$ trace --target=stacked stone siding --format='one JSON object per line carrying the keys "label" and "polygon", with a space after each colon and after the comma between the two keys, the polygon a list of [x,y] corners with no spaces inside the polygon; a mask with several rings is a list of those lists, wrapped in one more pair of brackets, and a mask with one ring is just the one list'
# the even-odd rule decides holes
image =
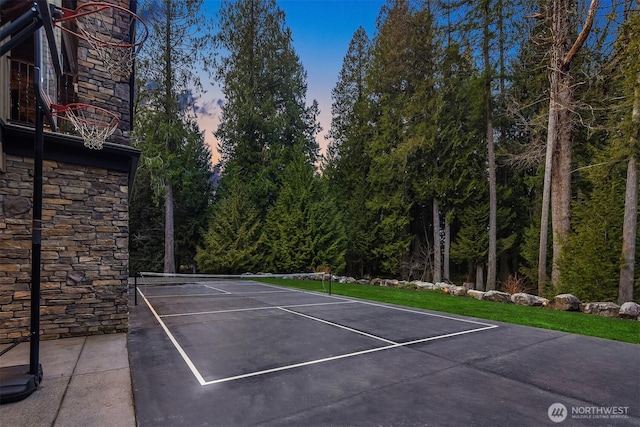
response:
{"label": "stacked stone siding", "polygon": [[[128,174],[105,169],[45,160],[43,171],[43,214],[40,327],[41,338],[45,339],[128,331]],[[6,343],[29,334],[30,314],[31,251],[33,162],[31,158],[8,155],[6,159],[6,173],[0,173],[0,343]]]}

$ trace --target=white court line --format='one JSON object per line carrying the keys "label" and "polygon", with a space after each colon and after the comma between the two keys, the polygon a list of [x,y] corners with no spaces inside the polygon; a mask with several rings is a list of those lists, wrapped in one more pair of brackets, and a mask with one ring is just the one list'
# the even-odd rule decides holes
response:
{"label": "white court line", "polygon": [[261,310],[266,310],[271,309],[276,310],[280,308],[296,308],[300,307],[321,306],[325,305],[348,304],[353,304],[358,302],[356,301],[338,301],[340,302],[317,303],[305,304],[301,304],[282,306],[275,306],[255,307],[234,309],[220,310],[198,312],[182,313],[159,315],[163,318],[170,317],[190,316],[194,315],[213,314],[222,314],[227,313],[248,311]]}
{"label": "white court line", "polygon": [[228,292],[220,294],[207,293],[203,294],[176,294],[154,295],[149,295],[148,298],[170,298],[181,297],[185,298],[192,297],[201,297],[205,296],[210,297],[221,297],[250,295],[267,294],[285,293],[289,293],[292,291],[284,290],[278,291],[264,291],[246,292],[234,293]]}
{"label": "white court line", "polygon": [[391,344],[398,344],[397,342],[393,341],[374,335],[355,329],[351,328],[332,322],[322,319],[301,313],[290,310],[283,307],[276,307],[281,310],[293,314],[316,321],[342,329],[362,335],[371,338]]}
{"label": "white court line", "polygon": [[203,284],[201,285],[207,288],[221,292],[224,294],[230,294],[231,292],[211,286],[206,284]]}
{"label": "white court line", "polygon": [[[498,326],[487,323],[472,320],[464,319],[443,315],[410,309],[391,305],[387,305],[358,299],[354,299],[333,295],[328,295],[318,292],[292,289],[292,291],[315,294],[329,298],[345,301],[352,301],[363,304],[402,311],[412,313],[452,320],[485,326]],[[279,289],[283,288],[279,286],[257,282],[263,285]]]}
{"label": "white court line", "polygon": [[186,353],[178,343],[167,327],[151,305],[150,303],[139,288],[138,291],[144,300],[154,316],[161,326],[182,357],[185,362],[201,385],[205,385],[206,382]]}
{"label": "white court line", "polygon": [[202,386],[223,383],[271,373],[322,363],[376,352],[412,345],[444,338],[492,329],[498,327],[497,325],[492,325],[486,327],[454,333],[433,337],[416,340],[404,343],[398,343],[390,345],[361,351],[335,356],[284,366],[235,376],[208,381],[201,383]]}
{"label": "white court line", "polygon": [[[177,342],[163,321],[153,308],[140,289],[138,290],[155,317],[190,369],[201,386],[216,384],[293,369],[300,367],[323,363],[336,360],[407,346],[476,332],[497,328],[499,326],[485,323],[441,315],[429,313],[380,304],[344,298],[332,297],[348,302],[353,302],[393,309],[419,314],[426,315],[475,324],[484,325],[484,327],[421,339],[411,341],[402,343],[395,343],[385,346],[319,359],[284,366],[255,372],[208,381],[204,379],[186,353]],[[265,307],[265,309],[270,308],[283,308],[279,307]],[[296,314],[300,313],[290,312]],[[362,332],[353,330],[360,333]]]}
{"label": "white court line", "polygon": [[382,304],[361,300],[356,300],[345,297],[342,298],[338,297],[333,297],[346,301],[354,301],[366,305],[370,305],[378,307],[390,309],[423,315],[457,321],[466,323],[470,323],[485,326],[490,326],[497,327],[497,325],[493,325],[488,323],[454,317],[433,313],[422,311],[414,310],[406,308],[389,305]]}

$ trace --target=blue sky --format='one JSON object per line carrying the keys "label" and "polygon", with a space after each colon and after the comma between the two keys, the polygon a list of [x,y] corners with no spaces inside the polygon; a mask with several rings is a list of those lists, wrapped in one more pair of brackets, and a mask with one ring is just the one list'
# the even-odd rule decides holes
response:
{"label": "blue sky", "polygon": [[[330,126],[331,116],[331,92],[337,81],[343,60],[353,35],[359,26],[363,26],[371,38],[374,34],[376,18],[385,0],[278,0],[277,5],[286,13],[286,24],[292,30],[293,45],[307,73],[307,81],[308,87],[307,100],[310,105],[313,99],[318,101],[321,112],[319,120],[323,128],[322,133],[317,138],[323,153],[327,143],[324,137]],[[204,116],[199,119],[200,128],[205,131],[205,140],[212,148],[214,164],[218,160],[217,143],[212,134],[218,123],[219,109],[215,109],[212,116]],[[219,86],[214,86],[203,96],[202,103],[214,104],[216,99],[222,96]],[[209,13],[217,13],[220,2],[216,0],[206,0],[205,5]]]}

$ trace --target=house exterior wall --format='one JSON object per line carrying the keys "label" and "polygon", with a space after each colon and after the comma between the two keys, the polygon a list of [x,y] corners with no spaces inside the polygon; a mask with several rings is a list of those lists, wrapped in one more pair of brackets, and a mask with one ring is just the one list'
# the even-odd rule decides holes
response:
{"label": "house exterior wall", "polygon": [[[43,215],[40,319],[41,339],[48,339],[128,331],[128,173],[58,162],[49,160],[43,163]],[[6,172],[0,175],[0,343],[12,342],[21,337],[29,335],[30,311],[32,192],[33,178],[29,175],[34,166],[31,158],[8,155],[6,159]]]}
{"label": "house exterior wall", "polygon": [[[114,77],[108,73],[97,52],[84,40],[76,41],[66,48],[66,52],[73,57],[71,70],[59,80],[58,93],[60,103],[81,102],[104,108],[116,114],[120,120],[118,128],[99,152],[85,148],[80,137],[66,134],[67,130],[59,125],[58,133],[52,133],[45,122],[43,182],[41,294],[40,303],[40,339],[48,339],[128,331],[128,255],[129,219],[128,195],[140,152],[130,147],[131,114],[130,103],[132,81],[125,77]],[[13,117],[11,111],[21,111],[13,105],[5,105],[9,100],[4,91],[0,106],[0,344],[13,342],[30,334],[32,218],[33,195],[34,141],[33,114]],[[0,86],[12,88],[11,103],[22,101],[35,111],[34,85],[30,81],[34,64],[19,63],[8,55],[0,59]],[[125,8],[129,7],[129,0],[107,0]],[[33,42],[28,42],[19,48],[31,49]],[[56,0],[54,4],[61,5],[64,0]],[[115,25],[128,29],[114,20]]]}

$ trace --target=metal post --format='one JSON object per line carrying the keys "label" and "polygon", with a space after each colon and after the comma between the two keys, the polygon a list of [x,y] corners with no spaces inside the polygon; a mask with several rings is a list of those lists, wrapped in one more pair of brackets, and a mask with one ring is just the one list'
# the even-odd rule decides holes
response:
{"label": "metal post", "polygon": [[[40,312],[41,256],[42,210],[42,193],[43,151],[44,134],[43,129],[43,111],[39,96],[36,96],[35,137],[34,146],[33,221],[32,230],[31,303],[31,315],[30,366],[29,373],[35,377],[39,377],[39,354]],[[40,29],[36,32],[34,52],[35,56],[34,79],[34,89],[39,91],[41,79],[41,62]]]}

